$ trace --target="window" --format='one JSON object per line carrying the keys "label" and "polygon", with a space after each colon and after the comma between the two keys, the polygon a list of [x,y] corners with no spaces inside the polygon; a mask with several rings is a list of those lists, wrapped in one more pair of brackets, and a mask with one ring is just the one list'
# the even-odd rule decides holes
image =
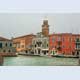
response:
{"label": "window", "polygon": [[70,43],[72,40],[72,38],[69,38]]}
{"label": "window", "polygon": [[76,48],[78,48],[78,45],[76,43]]}
{"label": "window", "polygon": [[2,43],[0,43],[0,48],[2,48]]}
{"label": "window", "polygon": [[20,44],[17,44],[17,48],[20,48]]}
{"label": "window", "polygon": [[62,38],[63,43],[64,42],[64,38]]}
{"label": "window", "polygon": [[6,50],[3,50],[3,52],[6,52]]}
{"label": "window", "polygon": [[71,45],[68,47],[71,48]]}
{"label": "window", "polygon": [[7,43],[5,45],[7,48]]}
{"label": "window", "polygon": [[58,37],[58,41],[61,41],[61,37]]}
{"label": "window", "polygon": [[79,49],[80,48],[80,44],[76,45],[76,48]]}
{"label": "window", "polygon": [[22,45],[22,48],[24,48],[24,45]]}
{"label": "window", "polygon": [[8,50],[8,52],[11,52],[11,50]]}
{"label": "window", "polygon": [[43,48],[47,48],[48,46],[47,41],[45,39],[42,45]]}
{"label": "window", "polygon": [[61,42],[58,42],[58,45],[61,45]]}
{"label": "window", "polygon": [[27,49],[25,52],[28,53]]}
{"label": "window", "polygon": [[79,48],[80,50],[80,46],[79,44]]}
{"label": "window", "polygon": [[52,42],[56,41],[55,40],[54,36],[52,39]]}
{"label": "window", "polygon": [[73,43],[75,40],[75,38],[74,38],[71,39]]}
{"label": "window", "polygon": [[47,46],[48,48],[48,43]]}
{"label": "window", "polygon": [[76,42],[79,42],[80,41],[79,38],[76,38]]}
{"label": "window", "polygon": [[10,47],[12,47],[12,43],[10,43]]}
{"label": "window", "polygon": [[35,46],[36,48],[36,45]]}
{"label": "window", "polygon": [[64,48],[65,48],[64,44],[63,47]]}

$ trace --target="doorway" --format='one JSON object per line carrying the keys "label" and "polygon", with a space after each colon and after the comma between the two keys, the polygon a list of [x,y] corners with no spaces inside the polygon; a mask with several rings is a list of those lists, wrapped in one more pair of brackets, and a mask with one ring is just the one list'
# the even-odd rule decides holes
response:
{"label": "doorway", "polygon": [[38,49],[38,54],[40,54],[40,49]]}
{"label": "doorway", "polygon": [[44,51],[44,55],[46,55],[46,51]]}
{"label": "doorway", "polygon": [[77,56],[79,56],[79,51],[77,51]]}

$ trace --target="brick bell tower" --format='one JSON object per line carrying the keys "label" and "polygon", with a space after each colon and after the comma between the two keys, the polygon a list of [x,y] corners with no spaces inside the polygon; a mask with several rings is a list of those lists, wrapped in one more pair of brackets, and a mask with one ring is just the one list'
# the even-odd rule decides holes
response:
{"label": "brick bell tower", "polygon": [[42,33],[46,38],[49,34],[49,29],[48,20],[43,20],[42,29]]}

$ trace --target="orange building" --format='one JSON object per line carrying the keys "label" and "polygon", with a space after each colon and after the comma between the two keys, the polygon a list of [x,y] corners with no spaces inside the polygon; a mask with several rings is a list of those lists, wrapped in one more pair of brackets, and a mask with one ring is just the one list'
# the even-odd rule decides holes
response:
{"label": "orange building", "polygon": [[56,34],[58,33],[54,34],[56,33],[49,35],[49,49],[50,51],[55,48],[57,50],[58,54],[71,55],[75,55],[76,53],[75,54],[76,50],[76,39],[79,38],[80,38],[80,35],[79,34],[65,33]]}
{"label": "orange building", "polygon": [[17,52],[20,52],[25,51],[27,54],[28,50],[32,49],[31,48],[32,40],[35,36],[36,35],[30,34],[28,35],[21,36],[19,37],[13,38],[14,47],[15,47]]}

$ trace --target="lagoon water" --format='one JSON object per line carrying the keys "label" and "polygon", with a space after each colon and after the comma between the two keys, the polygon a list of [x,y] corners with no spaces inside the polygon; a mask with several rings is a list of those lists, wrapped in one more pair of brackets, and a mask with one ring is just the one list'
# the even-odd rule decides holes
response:
{"label": "lagoon water", "polygon": [[18,55],[18,57],[4,57],[4,62],[3,66],[77,66],[78,64],[78,59],[76,58],[61,58],[51,57],[47,57],[43,56],[45,57],[33,56],[26,56]]}

